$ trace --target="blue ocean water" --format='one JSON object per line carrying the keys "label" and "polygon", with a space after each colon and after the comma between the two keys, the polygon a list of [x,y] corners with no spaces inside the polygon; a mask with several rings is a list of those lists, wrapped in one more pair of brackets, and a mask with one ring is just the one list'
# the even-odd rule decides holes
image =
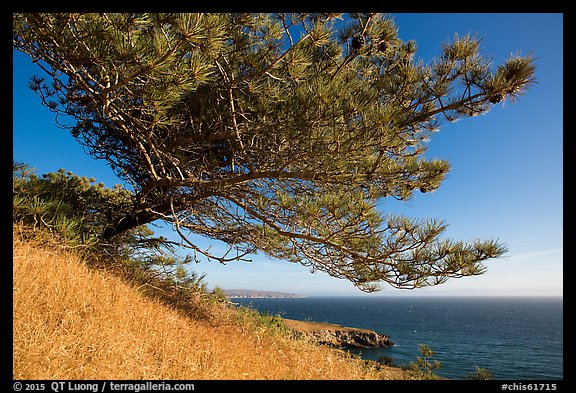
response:
{"label": "blue ocean water", "polygon": [[488,369],[495,379],[534,380],[563,379],[563,298],[556,297],[382,297],[317,297],[295,298],[237,299],[232,300],[242,305],[248,305],[259,311],[292,319],[319,321],[373,330],[390,336],[395,345],[387,348],[352,350],[363,358],[375,360],[382,356],[392,357],[397,365],[409,364],[419,356],[418,344],[425,343],[435,351],[434,359],[441,361],[443,366],[436,373],[451,379],[464,379],[465,375],[475,371],[477,366]]}

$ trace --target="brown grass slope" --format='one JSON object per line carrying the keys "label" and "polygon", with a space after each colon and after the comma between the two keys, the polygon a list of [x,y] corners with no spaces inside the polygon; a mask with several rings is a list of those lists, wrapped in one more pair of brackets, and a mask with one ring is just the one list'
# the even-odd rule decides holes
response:
{"label": "brown grass slope", "polygon": [[376,369],[346,355],[342,352],[249,326],[246,321],[240,323],[230,316],[236,311],[228,308],[218,310],[210,322],[190,318],[165,303],[147,296],[123,279],[106,271],[91,268],[75,254],[55,247],[42,246],[33,241],[23,239],[14,231],[13,254],[13,359],[14,379],[179,379],[187,380],[204,379],[400,379],[404,377],[402,370],[386,367]]}

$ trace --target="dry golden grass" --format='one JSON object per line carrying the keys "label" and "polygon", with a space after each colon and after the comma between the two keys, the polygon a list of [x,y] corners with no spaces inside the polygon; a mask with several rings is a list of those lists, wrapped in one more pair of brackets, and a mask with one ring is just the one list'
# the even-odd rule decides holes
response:
{"label": "dry golden grass", "polygon": [[227,309],[228,317],[218,316],[221,322],[194,320],[158,300],[145,296],[124,280],[108,272],[91,268],[75,254],[53,247],[42,246],[33,241],[25,241],[14,231],[13,303],[13,357],[14,379],[182,379],[186,380],[207,379],[401,379],[406,376],[401,370],[385,367],[378,371],[365,366],[362,361],[345,356],[342,352],[272,333],[263,328],[259,330],[233,321],[231,314],[236,311]]}

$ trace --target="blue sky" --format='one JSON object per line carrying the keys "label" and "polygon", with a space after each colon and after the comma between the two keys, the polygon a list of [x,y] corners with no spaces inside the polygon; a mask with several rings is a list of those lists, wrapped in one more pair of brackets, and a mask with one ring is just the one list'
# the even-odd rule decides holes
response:
{"label": "blue sky", "polygon": [[[382,200],[378,207],[384,212],[400,213],[412,217],[441,219],[448,222],[447,236],[460,240],[496,238],[504,242],[510,250],[506,257],[487,262],[488,272],[480,276],[452,280],[440,286],[409,291],[383,286],[382,291],[368,296],[425,295],[563,295],[563,15],[534,13],[512,14],[420,14],[405,13],[393,15],[399,28],[399,36],[404,40],[414,39],[418,45],[417,56],[426,62],[440,53],[441,43],[453,37],[456,32],[461,36],[471,33],[482,38],[481,46],[485,56],[491,57],[497,66],[512,54],[531,55],[535,58],[537,83],[516,103],[504,102],[494,107],[488,114],[451,123],[444,122],[439,132],[432,136],[426,156],[447,159],[452,165],[452,170],[437,192],[424,194],[416,193],[413,199],[405,202]],[[105,163],[90,158],[68,132],[55,126],[53,113],[41,106],[39,98],[28,87],[29,76],[42,73],[25,55],[15,51],[13,57],[13,155],[15,160],[23,161],[36,168],[40,174],[64,168],[77,174],[95,178],[110,187],[120,182]],[[318,272],[312,274],[301,265],[269,259],[258,253],[251,263],[235,262],[223,266],[216,263],[202,262],[191,267],[196,271],[207,273],[206,281],[210,287],[258,289],[290,292],[308,295],[364,295],[349,283]],[[166,235],[171,233],[165,228],[157,232]],[[213,244],[203,239],[202,245]]]}

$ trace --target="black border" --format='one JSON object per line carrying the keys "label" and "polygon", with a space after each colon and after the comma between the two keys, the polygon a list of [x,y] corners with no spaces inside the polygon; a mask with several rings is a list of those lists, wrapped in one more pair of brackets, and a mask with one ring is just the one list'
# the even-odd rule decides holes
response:
{"label": "black border", "polygon": [[[21,2],[10,4],[13,12],[38,11],[59,12],[74,12],[81,11],[98,12],[107,11],[122,12],[138,10],[151,11],[159,7],[158,11],[255,12],[320,12],[341,12],[353,10],[364,12],[383,11],[390,13],[440,12],[445,13],[465,12],[500,13],[562,13],[564,17],[564,48],[576,49],[573,32],[568,33],[574,26],[573,13],[576,3],[572,0],[549,0],[540,2],[513,0],[488,0],[473,2],[469,0],[429,1],[424,0],[392,1],[381,0],[365,2],[351,2],[333,1],[326,3],[316,1],[264,2],[208,2],[194,3],[181,1],[172,3],[160,2],[155,7],[145,3],[98,2],[90,4],[78,2],[45,3],[41,5]],[[195,393],[217,389],[249,389],[253,391],[268,391],[277,387],[297,389],[368,389],[373,392],[379,389],[406,389],[419,388],[461,392],[465,389],[478,389],[484,392],[503,391],[503,383],[518,387],[507,391],[564,391],[569,386],[574,386],[574,374],[571,363],[570,349],[575,348],[571,325],[568,334],[564,334],[564,380],[501,380],[479,381],[452,380],[434,381],[397,381],[393,380],[373,381],[257,381],[253,380],[241,381],[232,380],[224,381],[154,381],[173,385],[184,382],[194,383]],[[4,261],[3,267],[8,271],[2,275],[3,281],[0,287],[3,305],[1,309],[5,317],[1,318],[4,332],[1,342],[2,354],[1,381],[0,386],[2,392],[14,391],[15,382],[45,384],[45,392],[52,392],[50,380],[23,381],[13,379],[12,322],[13,309],[12,298],[12,262]],[[0,154],[5,195],[10,195],[9,180],[12,152],[11,148],[12,132],[8,133],[7,141],[3,145],[4,153]],[[7,200],[2,211],[2,222],[6,224],[2,239],[5,244],[2,250],[12,250],[8,242],[13,239],[10,225],[12,213]],[[12,14],[4,13],[2,21],[5,25],[2,36],[6,39],[5,64],[12,66],[12,48],[8,41],[12,24]],[[566,60],[566,50],[564,50],[564,65],[572,66],[564,74],[564,87],[575,87],[571,58]],[[12,98],[3,105],[6,130],[12,130]],[[572,293],[565,286],[564,310],[574,310]],[[571,144],[564,143],[564,157],[572,158]],[[564,99],[570,101],[573,95],[571,91],[564,88]],[[572,319],[564,318],[564,331]],[[147,381],[127,381],[114,382],[131,383],[142,383]],[[98,383],[99,388],[105,383],[101,381],[85,381]],[[570,214],[571,203],[564,204]],[[557,389],[546,389],[553,384]],[[71,380],[57,380],[67,382],[79,382]],[[574,174],[570,171],[568,175],[573,178]],[[8,86],[13,87],[11,78]],[[534,386],[544,386],[536,390]]]}

